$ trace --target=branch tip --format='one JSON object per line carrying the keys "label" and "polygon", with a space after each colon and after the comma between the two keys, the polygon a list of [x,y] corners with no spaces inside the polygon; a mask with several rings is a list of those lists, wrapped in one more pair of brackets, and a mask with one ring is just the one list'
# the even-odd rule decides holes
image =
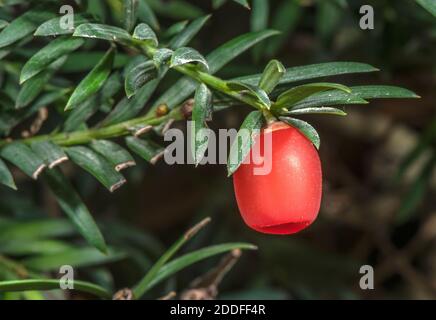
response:
{"label": "branch tip", "polygon": [[154,165],[164,156],[165,152],[165,150],[162,151],[158,153],[152,158],[151,158],[149,162],[150,162],[150,164]]}
{"label": "branch tip", "polygon": [[52,169],[57,166],[64,162],[65,162],[69,160],[67,156],[63,156],[63,157],[57,159],[49,164],[48,167],[50,169]]}
{"label": "branch tip", "polygon": [[47,165],[43,164],[41,165],[36,169],[32,175],[32,178],[35,180],[37,180],[39,176],[44,170],[47,167],[45,166]]}
{"label": "branch tip", "polygon": [[136,162],[132,160],[133,161],[127,161],[123,163],[121,163],[115,166],[115,169],[118,173],[119,172],[125,169],[136,165]]}
{"label": "branch tip", "polygon": [[112,300],[133,300],[133,292],[132,290],[128,288],[125,288],[120,290],[114,294]]}
{"label": "branch tip", "polygon": [[171,120],[167,121],[162,129],[161,133],[164,135],[171,127],[175,121],[174,119],[169,119]]}
{"label": "branch tip", "polygon": [[120,180],[116,183],[110,187],[110,191],[111,193],[115,191],[120,188],[120,187],[126,183],[126,179],[122,179]]}
{"label": "branch tip", "polygon": [[189,239],[193,237],[195,235],[211,221],[211,219],[212,218],[208,217],[204,219],[187,231],[184,236],[186,238],[184,239]]}
{"label": "branch tip", "polygon": [[149,125],[142,127],[133,131],[135,132],[133,133],[134,137],[138,137],[137,138],[149,132],[153,129],[153,126]]}

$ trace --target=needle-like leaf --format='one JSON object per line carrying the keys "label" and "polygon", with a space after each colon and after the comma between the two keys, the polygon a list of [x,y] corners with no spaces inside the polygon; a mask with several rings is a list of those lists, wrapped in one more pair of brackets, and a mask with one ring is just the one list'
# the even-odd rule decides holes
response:
{"label": "needle-like leaf", "polygon": [[[39,291],[60,290],[61,280],[57,279],[26,279],[24,280],[20,280],[4,281],[0,282],[0,292],[12,292],[19,291],[17,292],[28,291]],[[98,285],[91,283],[78,280],[74,280],[74,290],[92,294],[98,297],[106,299],[111,299],[111,294],[106,289]]]}
{"label": "needle-like leaf", "polygon": [[95,247],[103,253],[107,253],[107,247],[104,239],[99,229],[92,216],[85,205],[80,198],[80,197],[66,178],[59,169],[54,169],[46,171],[44,177],[50,187],[59,205],[89,244]]}
{"label": "needle-like leaf", "polygon": [[208,145],[208,137],[206,131],[207,127],[206,122],[211,120],[213,108],[212,103],[212,94],[205,84],[201,84],[197,89],[195,94],[194,101],[194,105],[192,113],[191,140],[191,151],[196,166],[201,162]]}
{"label": "needle-like leaf", "polygon": [[230,153],[227,166],[228,176],[231,176],[239,167],[248,155],[254,142],[256,137],[256,133],[259,134],[262,127],[264,123],[262,112],[258,111],[253,111],[247,116],[241,126],[235,139],[230,149]]}
{"label": "needle-like leaf", "polygon": [[316,129],[306,122],[301,120],[287,117],[280,117],[280,120],[285,122],[296,128],[302,132],[314,145],[318,150],[320,146],[320,139],[319,135],[316,130]]}
{"label": "needle-like leaf", "polygon": [[77,38],[62,37],[51,41],[48,45],[44,47],[29,59],[22,69],[20,77],[20,83],[23,83],[41,72],[46,69],[46,67],[61,57],[75,50],[84,44],[84,40]]}
{"label": "needle-like leaf", "polygon": [[65,110],[69,110],[73,108],[88,98],[102,87],[109,76],[112,68],[115,52],[115,48],[112,46],[101,60],[85,78],[81,81],[72,94],[66,105]]}
{"label": "needle-like leaf", "polygon": [[81,146],[66,148],[65,150],[70,159],[79,166],[91,174],[111,192],[113,192],[122,186],[126,181],[124,177],[104,158],[99,154],[88,148]]}
{"label": "needle-like leaf", "polygon": [[178,240],[164,253],[141,280],[133,289],[134,297],[138,299],[142,297],[145,293],[149,287],[150,283],[152,283],[162,268],[179,250],[179,249],[191,239],[203,228],[210,222],[211,218],[206,218],[190,229]]}

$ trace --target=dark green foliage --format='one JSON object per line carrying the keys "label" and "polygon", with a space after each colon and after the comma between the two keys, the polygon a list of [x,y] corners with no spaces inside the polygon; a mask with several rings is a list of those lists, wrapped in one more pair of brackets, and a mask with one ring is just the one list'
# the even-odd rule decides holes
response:
{"label": "dark green foliage", "polygon": [[[119,209],[114,205],[108,211],[100,210],[100,202],[109,201],[108,193],[101,193],[98,182],[112,193],[129,181],[126,193],[154,168],[145,163],[156,164],[164,155],[163,139],[155,135],[174,121],[183,121],[192,116],[185,106],[193,104],[192,118],[196,123],[191,132],[193,141],[192,156],[198,166],[206,151],[208,139],[200,134],[216,111],[242,105],[252,108],[239,128],[258,133],[268,121],[281,120],[297,128],[319,148],[320,136],[309,122],[294,118],[311,114],[346,115],[343,106],[365,104],[371,99],[418,98],[411,90],[385,85],[344,85],[336,82],[348,82],[347,75],[366,74],[380,70],[368,64],[357,62],[322,62],[329,55],[325,54],[312,65],[286,67],[284,62],[271,58],[283,48],[298,26],[308,20],[302,18],[306,8],[297,0],[278,0],[274,6],[270,1],[231,1],[238,4],[229,7],[250,19],[248,32],[230,38],[225,31],[216,38],[209,35],[207,47],[197,40],[207,31],[211,15],[206,15],[207,6],[221,10],[228,1],[222,0],[198,3],[182,0],[140,0],[74,1],[74,25],[62,29],[58,5],[50,1],[0,1],[0,147],[0,186],[3,200],[0,204],[0,298],[13,298],[16,291],[21,298],[44,298],[45,291],[58,292],[59,280],[48,278],[49,273],[56,273],[60,266],[68,264],[81,269],[80,274],[90,281],[75,281],[76,290],[109,300],[115,292],[110,267],[124,263],[137,272],[126,283],[136,283],[132,288],[133,298],[155,297],[154,287],[165,280],[169,288],[173,276],[193,264],[222,253],[256,249],[253,245],[240,242],[219,244],[198,248],[201,239],[179,257],[173,257],[209,220],[205,220],[187,232],[165,252],[159,240],[148,234],[117,222],[107,222],[106,216]],[[399,223],[407,222],[424,197],[435,165],[433,125],[405,159],[398,173],[401,177],[412,162],[427,149],[432,152],[405,197],[397,217]],[[322,52],[335,44],[348,47],[337,39],[337,32],[349,7],[344,1],[328,0],[313,2],[315,14],[311,22]],[[236,171],[252,147],[255,134],[246,139],[239,135],[231,148],[227,169],[229,177]],[[173,179],[167,175],[153,190],[161,202],[173,202],[167,195]],[[430,14],[418,7],[426,24],[436,12],[433,1],[417,0]],[[129,207],[126,217],[133,213],[141,215],[126,196]],[[277,296],[276,289],[259,289],[266,295]],[[29,178],[44,180],[31,183],[36,190],[29,192]],[[144,219],[157,213],[145,208]],[[67,215],[68,220],[60,219],[58,209]],[[326,77],[339,77],[333,82],[327,82]],[[262,63],[255,67],[250,64],[253,60]],[[209,47],[216,42],[221,43],[215,48]],[[434,39],[434,32],[425,36]],[[195,194],[195,204],[201,205]],[[34,197],[41,201],[33,205]],[[297,245],[294,251],[301,254]]]}

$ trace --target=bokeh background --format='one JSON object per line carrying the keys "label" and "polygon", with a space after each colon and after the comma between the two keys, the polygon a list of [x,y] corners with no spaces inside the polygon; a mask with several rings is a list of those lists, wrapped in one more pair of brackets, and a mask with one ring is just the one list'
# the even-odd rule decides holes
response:
{"label": "bokeh background", "polygon": [[[226,178],[226,168],[222,165],[192,166],[188,165],[168,166],[162,161],[153,166],[138,160],[138,165],[125,173],[130,183],[111,195],[86,174],[66,165],[64,169],[69,173],[91,211],[101,224],[108,242],[123,249],[127,256],[96,266],[91,264],[80,269],[79,276],[115,288],[132,285],[162,252],[190,226],[205,217],[212,217],[210,225],[186,247],[185,251],[220,242],[241,241],[253,243],[260,248],[254,252],[245,252],[219,285],[219,298],[296,299],[339,299],[436,298],[436,111],[436,19],[413,0],[292,1],[284,0],[266,1],[247,10],[231,1],[215,1],[216,9],[210,1],[149,1],[164,28],[175,22],[211,13],[213,17],[190,45],[205,54],[233,37],[249,31],[269,28],[282,30],[282,35],[259,45],[230,64],[218,74],[225,78],[261,72],[271,57],[278,58],[287,67],[330,61],[352,61],[368,63],[379,68],[381,72],[335,78],[335,82],[347,84],[390,84],[408,88],[422,97],[418,100],[377,100],[368,105],[346,107],[348,117],[316,116],[303,117],[319,130],[322,141],[320,151],[324,177],[322,207],[317,221],[308,229],[294,236],[270,236],[258,234],[244,225],[236,206],[231,178]],[[0,188],[0,218],[31,219],[41,217],[62,217],[61,212],[43,184],[34,184],[23,177],[20,182],[28,196]],[[189,286],[191,281],[217,265],[218,257],[192,266],[155,290],[149,297],[154,298],[173,290],[180,292]],[[211,128],[238,128],[249,107],[239,106],[215,114]],[[375,30],[361,30],[359,26],[359,7],[365,4],[373,5],[375,12]],[[362,265],[372,265],[375,272],[375,290],[361,290],[359,269]],[[16,261],[20,259],[0,252],[0,258]],[[161,92],[173,82],[169,81],[160,88]]]}

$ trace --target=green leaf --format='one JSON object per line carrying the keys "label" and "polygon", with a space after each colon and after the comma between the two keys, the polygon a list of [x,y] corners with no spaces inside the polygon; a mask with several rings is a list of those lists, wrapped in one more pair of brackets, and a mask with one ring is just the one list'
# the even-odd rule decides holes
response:
{"label": "green leaf", "polygon": [[30,241],[27,239],[12,239],[5,242],[0,245],[0,253],[12,256],[36,255],[41,254],[47,254],[56,253],[73,248],[65,242],[57,240],[33,239]]}
{"label": "green leaf", "polygon": [[158,68],[163,64],[167,63],[171,58],[174,52],[172,50],[165,48],[160,48],[162,49],[158,49],[153,56],[153,61],[156,67],[157,68]]}
{"label": "green leaf", "polygon": [[276,102],[274,104],[273,108],[278,109],[282,107],[290,107],[310,96],[316,93],[336,89],[347,93],[351,93],[351,89],[343,85],[332,83],[313,83],[295,87],[290,89],[279,95]]}
{"label": "green leaf", "polygon": [[189,19],[193,19],[198,17],[204,14],[202,10],[198,7],[190,3],[190,1],[182,0],[174,0],[168,1],[164,3],[160,0],[146,0],[150,6],[158,15],[171,18],[177,20]]}
{"label": "green leaf", "polygon": [[206,60],[199,52],[192,48],[186,47],[182,47],[177,49],[176,50],[173,54],[170,61],[170,68],[172,68],[183,65],[192,63],[196,63],[200,65],[201,65],[202,69],[207,71],[209,68],[208,64]]}
{"label": "green leaf", "polygon": [[167,48],[174,49],[172,50],[177,49],[186,45],[192,40],[195,35],[199,32],[206,22],[210,19],[211,15],[207,15],[196,19],[191,23],[181,32],[172,39],[170,41]]}
{"label": "green leaf", "polygon": [[[279,84],[286,84],[300,81],[332,76],[357,73],[365,73],[379,71],[379,70],[367,64],[352,62],[330,62],[328,63],[312,64],[312,65],[293,67],[287,69],[285,74],[280,80]],[[257,85],[262,77],[262,73],[257,75],[254,75],[239,77],[235,79],[251,85]]]}
{"label": "green leaf", "polygon": [[210,218],[206,218],[190,229],[169,248],[158,260],[141,280],[133,289],[133,293],[134,297],[138,299],[142,297],[148,289],[150,284],[158,275],[161,269],[180,249],[202,229],[206,225],[210,222]]}
{"label": "green leaf", "polygon": [[[60,288],[61,280],[57,279],[28,279],[24,280],[20,280],[4,281],[0,282],[0,292],[8,292],[35,291],[40,291],[59,290]],[[81,292],[89,293],[101,298],[107,299],[111,299],[111,294],[104,288],[95,284],[78,280],[74,280],[74,290]]]}
{"label": "green leaf", "polygon": [[229,89],[236,91],[241,94],[250,96],[256,100],[260,104],[268,109],[270,108],[271,104],[271,102],[266,92],[258,87],[256,86],[252,86],[248,84],[241,82],[235,81],[226,82]]}
{"label": "green leaf", "polygon": [[[101,51],[84,51],[82,52],[76,52],[69,54],[68,58],[65,64],[61,70],[66,73],[78,73],[87,72],[91,70],[102,58],[106,53]],[[131,58],[131,57],[125,54],[117,52],[114,61],[114,68],[119,68],[124,67]]]}
{"label": "green leaf", "polygon": [[148,101],[155,90],[160,81],[161,77],[150,81],[137,91],[135,95],[130,99],[126,97],[120,100],[110,114],[102,121],[101,125],[106,126],[130,119],[139,113],[144,107],[144,106]]}
{"label": "green leaf", "polygon": [[200,163],[208,146],[208,136],[205,130],[207,128],[206,121],[210,121],[212,117],[213,108],[212,103],[212,94],[205,84],[200,84],[196,91],[194,99],[194,105],[192,113],[192,119],[193,123],[191,127],[191,150],[196,167]]}
{"label": "green leaf", "polygon": [[282,63],[277,60],[271,60],[265,68],[265,69],[259,82],[258,86],[268,94],[270,94],[274,89],[280,81],[280,80],[283,76],[285,74],[286,70]]}
{"label": "green leaf", "polygon": [[69,29],[62,25],[61,21],[65,17],[57,17],[49,20],[40,25],[35,31],[34,36],[55,36],[73,34],[75,30],[79,25],[90,22],[92,19],[90,15],[84,14],[73,14],[74,19],[74,23],[73,27]]}
{"label": "green leaf", "polygon": [[399,87],[394,86],[376,85],[368,85],[366,86],[357,86],[351,87],[352,92],[350,93],[353,95],[365,99],[378,99],[383,98],[381,99],[396,98],[420,98],[420,96],[409,90]]}
{"label": "green leaf", "polygon": [[352,93],[336,90],[332,90],[315,94],[305,99],[294,105],[292,109],[299,109],[312,107],[337,105],[346,104],[365,104],[368,102],[364,99],[409,98],[420,98],[416,94],[409,90],[399,87],[379,85],[369,85],[367,86],[356,86],[350,87]]}
{"label": "green leaf", "polygon": [[146,292],[159,283],[164,280],[182,270],[196,263],[216,255],[224,253],[230,251],[238,249],[252,250],[256,250],[258,248],[256,246],[246,243],[228,243],[206,247],[184,255],[171,261],[163,266],[158,273],[154,278],[145,288],[145,292]]}
{"label": "green leaf", "polygon": [[20,142],[12,142],[2,147],[0,151],[0,156],[7,160],[22,170],[26,174],[30,177],[36,180],[41,173],[46,167],[43,160],[36,154],[26,145]]}
{"label": "green leaf", "polygon": [[0,184],[4,185],[14,190],[17,190],[17,188],[11,173],[10,172],[3,160],[0,159]]}
{"label": "green leaf", "polygon": [[86,12],[92,16],[97,18],[99,22],[100,21],[105,21],[107,20],[107,16],[108,14],[106,8],[106,1],[88,1],[87,0],[86,5],[87,3]]}
{"label": "green leaf", "polygon": [[[354,91],[352,94],[345,93],[342,91],[335,91],[334,93],[330,92],[332,91],[322,92],[323,93],[313,95],[307,98],[296,104],[292,107],[292,111],[301,109],[322,107],[343,105],[360,104],[368,104],[369,102],[360,97],[353,95]],[[352,86],[352,90],[354,90]]]}
{"label": "green leaf", "polygon": [[[151,81],[141,88],[133,98],[129,100],[126,98],[121,100],[114,109],[102,123],[106,125],[117,123],[126,120],[130,119],[138,114],[143,109],[145,104],[147,103],[159,84],[166,74],[168,70],[166,66],[161,68],[158,78]],[[195,20],[180,34],[174,38],[174,42],[171,41],[173,48],[186,45],[198,32],[207,20],[208,20],[209,16],[202,17]],[[151,109],[150,114],[154,112],[155,108]]]}
{"label": "green leaf", "polygon": [[234,1],[236,3],[237,3],[241,5],[247,9],[250,9],[250,6],[248,0],[231,0]]}
{"label": "green leaf", "polygon": [[[231,61],[256,44],[272,36],[277,34],[277,32],[269,30],[264,30],[266,31],[248,33],[240,36],[227,42],[216,49],[207,56],[206,59],[209,66],[209,73],[214,74]],[[150,115],[155,110],[159,104],[166,104],[171,109],[175,107],[182,102],[192,94],[197,86],[197,82],[187,77],[181,79],[161,96],[155,103],[153,108],[149,112]],[[257,82],[253,85],[257,85],[258,81]]]}
{"label": "green leaf", "polygon": [[45,180],[48,184],[60,206],[81,234],[87,241],[91,245],[95,247],[103,253],[107,252],[107,247],[104,239],[99,229],[92,216],[83,202],[68,180],[59,169],[53,169],[47,171],[44,176]]}
{"label": "green leaf", "polygon": [[138,90],[146,84],[153,79],[157,77],[157,70],[155,65],[153,61],[147,61],[143,62],[138,60],[138,63],[131,68],[130,68],[125,77],[125,91],[128,98],[130,98],[135,95]]}
{"label": "green leaf", "polygon": [[64,265],[70,265],[75,268],[86,267],[110,263],[125,258],[125,253],[111,249],[109,249],[107,254],[104,254],[94,248],[81,248],[79,249],[72,249],[58,253],[34,257],[25,259],[23,263],[26,267],[34,270],[43,272],[54,271],[59,271],[59,268]]}
{"label": "green leaf", "polygon": [[76,130],[82,125],[99,110],[100,106],[100,101],[99,103],[98,95],[94,95],[89,98],[83,102],[77,105],[71,112],[66,120],[63,125],[63,130],[66,132],[71,132]]}
{"label": "green leaf", "polygon": [[39,142],[35,142],[31,144],[31,148],[40,158],[44,160],[50,170],[51,169],[64,162],[68,160],[68,158],[64,151],[57,145],[52,142],[48,141],[41,141]]}
{"label": "green leaf", "polygon": [[90,143],[90,147],[95,151],[101,155],[110,162],[116,171],[120,171],[132,166],[135,166],[136,164],[133,158],[129,152],[117,144],[111,141],[107,140],[94,140]]}
{"label": "green leaf", "polygon": [[335,108],[329,107],[314,107],[310,108],[305,108],[293,109],[288,112],[283,113],[289,115],[294,115],[313,114],[326,114],[344,116],[348,115],[343,111],[343,110]]}
{"label": "green leaf", "polygon": [[[124,0],[104,0],[105,3],[109,9],[110,10],[108,10],[113,19],[113,20],[116,24],[120,24],[123,25],[125,14]],[[105,10],[105,8],[102,9]]]}
{"label": "green leaf", "polygon": [[29,59],[22,69],[20,77],[20,83],[23,83],[46,69],[48,65],[49,65],[61,57],[75,50],[84,44],[84,40],[82,39],[68,38],[62,37],[56,39],[52,41],[46,46],[40,50],[33,56]]}
{"label": "green leaf", "polygon": [[188,20],[184,20],[175,23],[169,26],[161,35],[162,38],[164,39],[168,39],[172,38],[183,31],[187,26],[189,22]]}
{"label": "green leaf", "polygon": [[25,107],[28,105],[43,91],[44,87],[50,79],[53,73],[49,70],[40,73],[30,79],[23,84],[15,102],[15,108],[18,109]]}
{"label": "green leaf", "polygon": [[[253,6],[251,13],[250,22],[251,31],[259,31],[267,29],[268,25],[268,21],[270,8],[269,2],[264,0],[252,0]],[[258,45],[253,48],[253,56],[256,61],[260,58],[263,50],[266,47]]]}
{"label": "green leaf", "polygon": [[150,7],[146,0],[139,0],[137,11],[137,13],[139,20],[144,22],[148,24],[153,28],[156,30],[160,29],[159,23],[153,11]]}
{"label": "green leaf", "polygon": [[133,44],[133,39],[129,33],[125,30],[117,27],[101,24],[89,23],[85,23],[77,27],[73,35],[75,37],[79,37],[104,40],[111,41],[119,43],[123,45],[129,45]]}
{"label": "green leaf", "polygon": [[101,183],[111,192],[113,192],[120,187],[126,182],[125,178],[118,172],[116,171],[108,161],[98,154],[88,148],[81,146],[74,147],[66,148],[66,153],[72,161],[95,177]]}
{"label": "green leaf", "polygon": [[102,59],[82,81],[81,81],[72,94],[64,110],[69,110],[73,108],[88,98],[102,87],[109,76],[112,68],[114,59],[115,51],[114,47],[111,47]]}
{"label": "green leaf", "polygon": [[297,119],[286,117],[280,117],[279,119],[287,123],[296,128],[313,143],[316,148],[319,149],[320,145],[320,138],[316,130],[311,125],[304,121]]}
{"label": "green leaf", "polygon": [[0,48],[6,47],[24,38],[29,35],[42,23],[54,17],[56,15],[46,9],[45,10],[41,8],[28,11],[13,21],[8,25],[4,28],[0,34]]}
{"label": "green leaf", "polygon": [[436,2],[433,0],[417,0],[415,1],[419,4],[434,16],[436,17]]}
{"label": "green leaf", "polygon": [[5,229],[4,228],[0,234],[0,239],[2,243],[7,241],[11,239],[30,240],[50,238],[54,237],[69,236],[75,234],[75,230],[71,224],[71,223],[66,220],[62,219],[42,219],[40,218],[36,220],[26,220],[22,221],[18,220],[10,225]]}
{"label": "green leaf", "polygon": [[261,129],[264,124],[264,119],[261,111],[252,111],[245,119],[241,126],[235,139],[230,149],[230,153],[227,166],[228,176],[231,176],[239,167],[243,162],[248,155],[254,142],[256,137],[256,133],[259,134]]}
{"label": "green leaf", "polygon": [[226,0],[212,0],[212,5],[213,9],[217,10],[218,9],[222,6],[228,1]]}
{"label": "green leaf", "polygon": [[0,117],[0,132],[4,134],[8,135],[13,128],[20,123],[34,114],[43,107],[47,106],[51,104],[55,101],[61,98],[65,95],[65,91],[61,90],[57,90],[59,91],[50,92],[43,95],[36,100],[29,108],[25,108],[17,110],[5,110],[1,112]]}
{"label": "green leaf", "polygon": [[16,100],[15,107],[17,109],[28,106],[43,90],[46,85],[55,72],[64,64],[66,60],[66,56],[60,58],[48,66],[47,70],[40,73],[30,79],[24,83],[21,89]]}
{"label": "green leaf", "polygon": [[336,32],[343,18],[344,10],[339,6],[337,2],[333,1],[322,1],[318,3],[317,8],[315,23],[315,28],[317,36],[321,39],[321,44],[327,46],[332,42]]}
{"label": "green leaf", "polygon": [[0,30],[4,28],[10,24],[6,21],[2,19],[0,19]]}
{"label": "green leaf", "polygon": [[64,123],[64,131],[69,132],[75,131],[82,125],[100,109],[101,109],[105,106],[110,106],[110,101],[112,97],[118,93],[122,86],[121,79],[121,75],[117,72],[109,77],[100,91],[89,98],[82,103],[77,106],[69,115],[67,119]]}
{"label": "green leaf", "polygon": [[130,150],[137,154],[145,160],[151,164],[155,164],[162,156],[164,152],[164,148],[157,144],[152,141],[141,139],[134,137],[126,137],[126,143]]}
{"label": "green leaf", "polygon": [[105,83],[103,87],[98,94],[99,102],[103,104],[108,102],[119,92],[123,85],[122,82],[122,77],[120,73],[121,72],[114,72],[110,76]]}
{"label": "green leaf", "polygon": [[123,3],[123,20],[124,28],[130,32],[133,28],[136,22],[137,18],[137,14],[138,0],[124,0]]}
{"label": "green leaf", "polygon": [[[278,32],[274,30],[263,30],[265,31],[254,32],[250,32],[237,37],[227,42],[210,53],[207,57],[207,61],[209,65],[211,73],[215,73],[231,61],[253,46],[262,41],[278,34]],[[254,85],[257,85],[257,81]]]}
{"label": "green leaf", "polygon": [[151,28],[151,27],[144,23],[140,23],[135,29],[133,34],[133,38],[140,41],[153,46],[156,47],[158,46],[158,40],[155,33]]}

